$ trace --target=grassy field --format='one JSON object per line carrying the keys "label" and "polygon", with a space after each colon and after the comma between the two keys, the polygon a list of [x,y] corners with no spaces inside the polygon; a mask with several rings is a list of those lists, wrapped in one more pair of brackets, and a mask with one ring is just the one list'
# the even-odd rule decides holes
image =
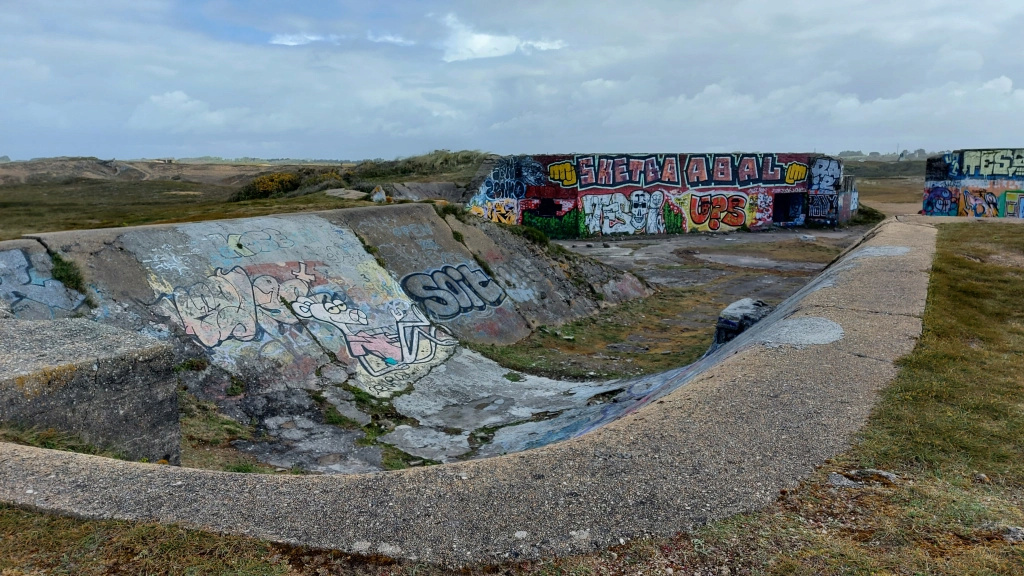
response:
{"label": "grassy field", "polygon": [[31,184],[0,187],[0,240],[18,238],[24,234],[51,231],[130,226],[143,224],[181,222],[228,218],[237,218],[289,212],[334,209],[373,205],[369,202],[346,200],[327,196],[322,192],[299,197],[235,202],[226,201],[237,188],[187,182],[161,181],[123,182],[83,179],[60,184]]}
{"label": "grassy field", "polygon": [[[805,482],[759,513],[739,516],[670,538],[642,540],[593,554],[541,562],[524,562],[468,570],[466,574],[665,574],[668,567],[676,574],[1024,574],[1024,545],[1007,542],[1008,528],[1024,526],[1024,373],[1024,310],[1018,304],[1024,288],[1024,228],[1008,225],[959,224],[942,226],[924,321],[925,331],[913,353],[901,361],[898,379],[888,387],[854,449],[829,462]],[[110,521],[86,522],[0,506],[0,574],[330,574],[421,575],[446,573],[434,567],[297,548],[170,527]],[[827,476],[876,467],[899,475],[894,483],[877,476],[859,488],[835,488]]]}

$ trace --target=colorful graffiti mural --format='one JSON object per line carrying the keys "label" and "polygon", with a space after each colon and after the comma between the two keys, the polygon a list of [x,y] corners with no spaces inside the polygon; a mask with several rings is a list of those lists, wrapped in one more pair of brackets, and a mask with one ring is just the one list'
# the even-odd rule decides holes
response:
{"label": "colorful graffiti mural", "polygon": [[[800,225],[808,221],[835,226],[839,219],[840,195],[849,194],[852,179],[844,178],[839,159],[801,154],[636,154],[618,155],[592,154],[567,156],[544,155],[501,158],[469,204],[469,211],[498,223],[531,225],[556,238],[576,238],[601,235],[670,234],[698,231],[726,231],[744,228],[755,230],[775,225]],[[822,195],[817,201],[783,202],[782,210],[776,210],[775,194]]]}
{"label": "colorful graffiti mural", "polygon": [[[312,379],[320,368],[334,361],[347,365],[354,374],[352,383],[373,395],[384,397],[403,390],[453,353],[458,342],[445,328],[432,325],[418,305],[403,292],[397,281],[376,263],[352,232],[320,221],[304,226],[300,219],[275,221],[276,226],[249,230],[230,230],[231,222],[201,223],[180,226],[159,244],[134,245],[130,237],[125,241],[149,270],[149,281],[158,294],[150,309],[181,327],[219,366],[234,372],[247,362],[257,370],[276,369],[287,379]],[[203,262],[190,262],[183,274],[164,265],[166,246],[174,246],[178,254],[198,255]],[[310,253],[310,246],[316,246],[317,260],[298,259]],[[196,278],[195,269],[210,271]]]}
{"label": "colorful graffiti mural", "polygon": [[989,149],[985,150],[961,150],[929,158],[927,162],[925,187],[922,207],[925,214],[939,216],[996,217],[1023,218],[1024,214],[1020,200],[1024,183],[1024,149]]}

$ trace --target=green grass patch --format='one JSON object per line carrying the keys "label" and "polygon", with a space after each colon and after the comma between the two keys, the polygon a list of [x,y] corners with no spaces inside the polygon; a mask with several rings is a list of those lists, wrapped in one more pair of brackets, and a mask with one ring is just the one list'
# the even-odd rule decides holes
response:
{"label": "green grass patch", "polygon": [[851,225],[874,225],[884,220],[886,216],[880,211],[861,203],[858,208],[857,214],[853,217],[849,223]]}
{"label": "green grass patch", "polygon": [[35,447],[122,459],[126,459],[122,452],[105,448],[98,447],[87,442],[75,435],[58,431],[52,428],[45,428],[19,425],[14,423],[1,423],[0,428],[0,442],[6,442]]}
{"label": "green grass patch", "polygon": [[726,303],[719,302],[711,291],[698,288],[660,290],[650,297],[630,301],[556,328],[541,327],[521,342],[508,346],[470,345],[474,349],[513,371],[556,378],[583,379],[599,377],[618,377],[657,372],[692,363],[706,351],[712,340],[715,320],[720,310]]}
{"label": "green grass patch", "polygon": [[206,357],[193,357],[185,360],[174,367],[174,371],[177,373],[189,371],[204,371],[209,367],[210,363]]}

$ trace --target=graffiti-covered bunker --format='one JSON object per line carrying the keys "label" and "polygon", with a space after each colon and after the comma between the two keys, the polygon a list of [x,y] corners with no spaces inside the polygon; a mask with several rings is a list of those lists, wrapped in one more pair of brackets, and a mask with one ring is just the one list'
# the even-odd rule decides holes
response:
{"label": "graffiti-covered bunker", "polygon": [[971,150],[959,150],[929,158],[927,162],[923,208],[924,214],[940,216],[1001,217],[1024,218],[1024,206],[1021,201],[1024,196],[1024,149],[975,149]]}
{"label": "graffiti-covered bunker", "polygon": [[730,154],[602,154],[507,156],[498,159],[468,206],[472,212],[496,222],[533,226],[558,239],[579,238],[599,235],[672,234],[701,231],[762,230],[773,226],[834,225],[850,220],[859,206],[854,178],[844,175],[840,159],[812,154],[734,153]]}

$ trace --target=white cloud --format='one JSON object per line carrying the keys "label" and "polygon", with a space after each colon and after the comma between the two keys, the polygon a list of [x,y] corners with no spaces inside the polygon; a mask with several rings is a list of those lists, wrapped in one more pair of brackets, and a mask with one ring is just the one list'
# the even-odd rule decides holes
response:
{"label": "white cloud", "polygon": [[299,46],[306,45],[317,42],[322,42],[337,43],[342,37],[335,35],[324,36],[313,34],[302,33],[298,34],[276,34],[269,40],[270,44],[289,46]]}
{"label": "white cloud", "polygon": [[134,110],[128,121],[129,126],[136,129],[169,131],[177,133],[188,132],[208,133],[220,131],[229,127],[248,113],[246,109],[240,108],[212,109],[208,103],[190,97],[181,90],[151,96]]}
{"label": "white cloud", "polygon": [[497,35],[475,32],[470,27],[463,23],[453,14],[445,16],[444,23],[450,30],[449,36],[445,43],[444,62],[452,62],[483,58],[491,58],[504,56],[512,54],[518,50],[528,54],[533,50],[543,51],[563,49],[567,44],[561,40],[523,40],[513,35]]}
{"label": "white cloud", "polygon": [[377,36],[371,31],[367,33],[367,39],[372,42],[379,43],[387,43],[405,47],[416,45],[416,42],[404,38],[398,35],[386,34]]}

